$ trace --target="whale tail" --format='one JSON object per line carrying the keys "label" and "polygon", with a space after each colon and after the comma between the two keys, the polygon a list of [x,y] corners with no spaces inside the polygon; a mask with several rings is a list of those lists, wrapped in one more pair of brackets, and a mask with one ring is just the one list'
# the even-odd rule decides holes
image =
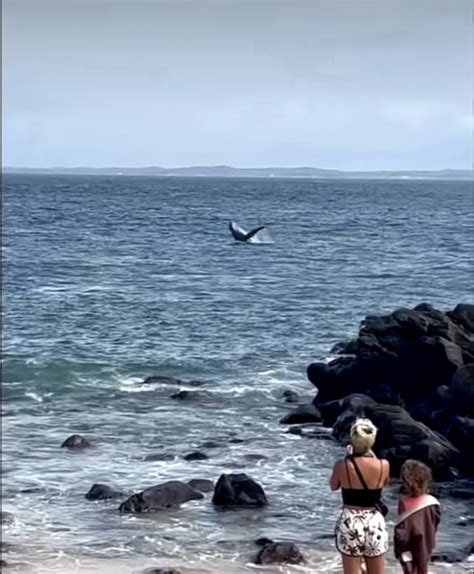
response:
{"label": "whale tail", "polygon": [[264,226],[260,226],[256,228],[245,234],[245,241],[247,241],[250,239],[260,231],[266,227]]}

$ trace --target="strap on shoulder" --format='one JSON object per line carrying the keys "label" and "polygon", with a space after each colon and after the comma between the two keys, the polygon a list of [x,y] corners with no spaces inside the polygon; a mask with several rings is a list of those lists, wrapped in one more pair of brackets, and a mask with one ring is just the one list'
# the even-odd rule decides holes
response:
{"label": "strap on shoulder", "polygon": [[354,467],[360,481],[362,485],[366,490],[370,490],[364,478],[362,473],[357,464],[354,457],[351,455],[349,455],[348,458],[353,464]]}

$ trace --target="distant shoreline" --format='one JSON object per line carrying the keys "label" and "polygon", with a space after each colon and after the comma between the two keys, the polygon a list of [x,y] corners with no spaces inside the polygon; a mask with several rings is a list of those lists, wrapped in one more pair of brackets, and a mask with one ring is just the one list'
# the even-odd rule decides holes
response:
{"label": "distant shoreline", "polygon": [[346,171],[314,168],[310,167],[292,168],[238,168],[227,166],[201,166],[169,168],[151,166],[138,168],[114,167],[95,168],[91,167],[82,167],[66,168],[62,167],[48,168],[4,167],[1,174],[36,175],[64,175],[105,176],[117,176],[180,177],[238,178],[283,179],[380,179],[403,180],[441,180],[474,181],[474,170],[466,170],[448,169],[431,171],[427,170],[373,171]]}

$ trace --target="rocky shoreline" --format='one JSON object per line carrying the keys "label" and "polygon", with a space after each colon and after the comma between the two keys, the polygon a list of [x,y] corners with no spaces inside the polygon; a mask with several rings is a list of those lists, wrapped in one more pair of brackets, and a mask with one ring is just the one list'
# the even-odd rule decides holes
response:
{"label": "rocky shoreline", "polygon": [[[474,305],[460,305],[445,314],[424,303],[412,309],[400,309],[384,317],[368,317],[362,322],[358,339],[337,345],[331,353],[340,355],[327,363],[311,363],[307,370],[308,378],[318,391],[311,403],[302,405],[300,397],[291,389],[284,392],[281,398],[284,403],[299,405],[279,422],[288,426],[288,433],[318,440],[334,440],[346,445],[350,426],[355,418],[361,416],[370,418],[379,429],[374,449],[377,455],[389,459],[393,476],[397,477],[401,464],[408,458],[416,458],[431,466],[436,482],[436,494],[466,500],[467,516],[461,526],[471,528],[474,521],[474,459],[471,446],[474,439]],[[139,514],[157,512],[194,500],[199,504],[210,504],[219,511],[253,507],[257,512],[269,503],[263,487],[244,472],[236,474],[222,474],[213,481],[196,478],[188,481],[170,480],[140,491],[126,492],[101,483],[92,485],[84,497],[90,501],[112,501],[120,514]],[[253,563],[258,564],[305,564],[305,557],[293,543],[262,538],[256,541]],[[458,548],[440,549],[434,557],[435,561],[454,563],[465,561],[474,549],[474,542]],[[162,376],[151,376],[141,384],[180,387],[200,387],[203,383],[199,381],[186,382]],[[61,448],[70,451],[94,450],[94,442],[81,435],[72,435],[61,444]],[[179,402],[194,401],[207,395],[201,390],[182,390],[169,397]],[[181,457],[188,461],[203,461],[209,457],[199,449]],[[198,447],[209,449],[223,445],[215,441],[209,441]],[[167,572],[179,573],[180,569],[155,569],[147,571],[155,574]],[[165,460],[162,453],[148,460]],[[243,442],[237,438],[231,438],[228,442]],[[251,456],[266,458],[262,455],[255,453]]]}

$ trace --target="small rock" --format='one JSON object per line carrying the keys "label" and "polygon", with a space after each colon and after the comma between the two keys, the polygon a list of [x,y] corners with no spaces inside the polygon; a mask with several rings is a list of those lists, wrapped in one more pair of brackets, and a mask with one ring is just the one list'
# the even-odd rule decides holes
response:
{"label": "small rock", "polygon": [[169,568],[167,567],[163,568],[159,567],[161,568],[150,568],[143,571],[143,574],[181,574],[181,571],[178,570],[174,568]]}
{"label": "small rock", "polygon": [[200,451],[195,451],[184,455],[184,457],[183,458],[188,461],[197,461],[208,460],[209,457],[204,453]]}
{"label": "small rock", "polygon": [[80,449],[86,448],[91,446],[90,442],[81,435],[75,434],[69,437],[61,444],[61,448]]}
{"label": "small rock", "polygon": [[306,562],[298,547],[294,543],[284,542],[273,542],[263,546],[256,559],[256,563],[264,565],[271,564],[302,564]]}
{"label": "small rock", "polygon": [[85,497],[88,500],[107,500],[123,496],[123,493],[113,489],[107,485],[99,483],[95,483],[86,494]]}
{"label": "small rock", "polygon": [[456,548],[449,547],[436,549],[431,558],[431,562],[436,562],[455,563],[462,562],[468,558],[472,554],[474,550],[474,540],[462,547]]}
{"label": "small rock", "polygon": [[187,482],[189,486],[196,490],[204,493],[205,492],[210,492],[214,490],[214,486],[215,486],[213,481],[204,479],[192,479]]}
{"label": "small rock", "polygon": [[233,437],[229,439],[228,442],[232,444],[240,444],[245,442],[245,440],[237,437]]}

